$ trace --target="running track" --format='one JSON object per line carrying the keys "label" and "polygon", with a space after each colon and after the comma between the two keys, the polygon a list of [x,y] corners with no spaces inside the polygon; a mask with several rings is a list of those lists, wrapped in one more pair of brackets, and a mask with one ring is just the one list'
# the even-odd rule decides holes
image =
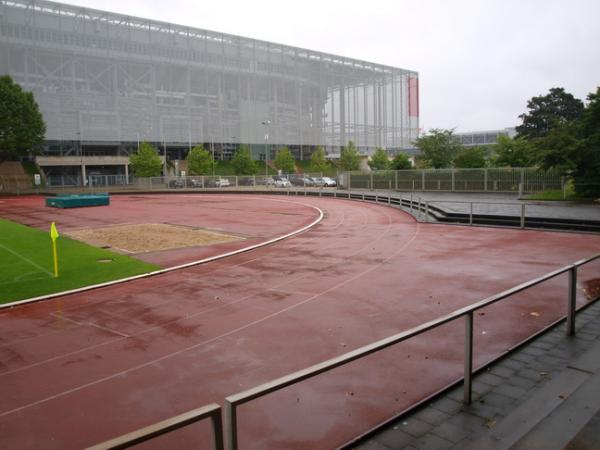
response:
{"label": "running track", "polygon": [[[0,216],[45,228],[52,215],[60,214],[64,229],[120,223],[159,221],[222,229],[248,236],[246,243],[260,242],[314,221],[319,207],[325,214],[323,221],[305,233],[272,245],[218,261],[150,278],[0,311],[0,448],[82,448],[194,408],[308,366],[398,332],[600,251],[600,236],[545,232],[419,224],[399,210],[377,205],[336,199],[209,195],[176,196],[113,196],[111,207],[60,211],[45,209],[40,198],[0,202]],[[452,323],[360,361],[245,405],[239,409],[240,448],[329,448],[341,444],[457,379],[462,374],[463,322]],[[475,318],[475,364],[479,366],[563,314],[567,295],[566,275],[486,309]],[[152,448],[206,448],[209,444],[206,423],[155,440]],[[160,264],[171,265],[224,250],[216,247],[144,256]],[[600,263],[581,270],[579,292],[600,277]]]}

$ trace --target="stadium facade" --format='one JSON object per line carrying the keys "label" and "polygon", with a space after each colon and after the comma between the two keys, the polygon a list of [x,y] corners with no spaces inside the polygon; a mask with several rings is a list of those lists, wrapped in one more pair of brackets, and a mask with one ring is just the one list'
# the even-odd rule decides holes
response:
{"label": "stadium facade", "polygon": [[47,123],[46,144],[38,162],[48,172],[80,176],[86,169],[106,173],[125,173],[128,157],[142,141],[150,142],[169,159],[182,159],[189,148],[200,142],[214,151],[217,159],[229,159],[239,144],[250,144],[255,158],[272,158],[275,149],[286,144],[298,158],[307,159],[317,145],[322,145],[330,156],[336,156],[347,141],[352,140],[362,153],[369,153],[379,146],[392,151],[408,146],[417,135],[419,123],[418,76],[416,72],[300,48],[103,11],[46,1],[0,0],[0,74],[8,73],[25,89],[33,92]]}

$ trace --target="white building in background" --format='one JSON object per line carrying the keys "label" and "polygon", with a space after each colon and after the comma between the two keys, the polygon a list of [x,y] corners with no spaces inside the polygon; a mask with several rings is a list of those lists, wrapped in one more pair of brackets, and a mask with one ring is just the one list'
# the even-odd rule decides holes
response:
{"label": "white building in background", "polygon": [[310,50],[163,22],[41,0],[0,0],[0,74],[8,73],[25,89],[33,92],[46,121],[47,131],[44,154],[37,159],[48,175],[67,175],[79,183],[84,173],[126,174],[129,155],[141,141],[151,142],[169,160],[181,160],[191,146],[201,143],[215,152],[216,159],[229,159],[240,144],[249,144],[256,159],[272,158],[275,148],[286,144],[298,159],[307,159],[317,145],[322,145],[330,155],[338,154],[341,146],[352,140],[364,155],[379,147],[391,150],[407,147],[417,135],[419,126],[418,79],[417,72]]}

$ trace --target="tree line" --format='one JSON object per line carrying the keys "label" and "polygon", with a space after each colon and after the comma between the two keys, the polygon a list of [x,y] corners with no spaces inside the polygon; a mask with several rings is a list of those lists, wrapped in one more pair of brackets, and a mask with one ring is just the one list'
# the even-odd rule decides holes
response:
{"label": "tree line", "polygon": [[415,145],[421,153],[417,160],[418,167],[435,168],[518,167],[537,167],[543,170],[555,169],[573,181],[575,192],[580,196],[591,197],[600,195],[600,88],[587,96],[587,104],[561,88],[556,87],[549,90],[548,94],[534,97],[527,102],[527,111],[519,116],[522,123],[516,127],[516,137],[499,136],[496,144],[488,147],[465,147],[460,144],[451,130],[433,129],[415,141]]}

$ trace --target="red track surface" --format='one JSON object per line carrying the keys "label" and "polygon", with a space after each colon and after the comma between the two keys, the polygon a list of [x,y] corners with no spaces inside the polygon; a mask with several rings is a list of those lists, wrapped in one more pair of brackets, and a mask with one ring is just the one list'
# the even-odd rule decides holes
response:
{"label": "red track surface", "polygon": [[[113,197],[111,207],[56,211],[64,227],[129,222],[166,221],[248,234],[263,239],[314,220],[315,211],[298,203],[316,205],[325,212],[325,219],[312,230],[282,242],[216,262],[146,279],[0,312],[0,448],[82,448],[213,401],[308,366],[437,317],[600,250],[600,236],[531,231],[418,224],[408,215],[391,208],[341,199],[207,196]],[[327,448],[339,445],[458,378],[462,371],[463,323],[459,321],[303,383],[242,406],[239,411],[241,448]],[[475,353],[478,366],[548,324],[565,312],[567,287],[565,275],[486,309],[475,317]],[[47,227],[48,212],[37,198],[21,203],[4,200],[0,205],[0,215],[34,225]],[[153,442],[154,447],[188,448],[200,439],[200,448],[207,448],[207,426],[199,424]],[[580,291],[600,277],[599,262],[580,270]],[[174,252],[163,260],[181,262],[188,256]]]}

